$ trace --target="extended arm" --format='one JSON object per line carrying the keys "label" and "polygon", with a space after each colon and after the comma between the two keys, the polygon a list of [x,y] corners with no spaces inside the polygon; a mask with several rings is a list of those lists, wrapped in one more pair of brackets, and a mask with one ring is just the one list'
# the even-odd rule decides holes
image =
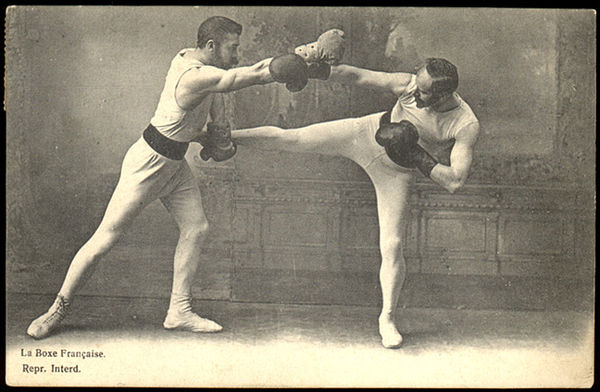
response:
{"label": "extended arm", "polygon": [[453,193],[464,185],[471,166],[474,146],[477,140],[479,129],[478,123],[473,123],[468,125],[459,132],[457,136],[452,150],[450,156],[450,166],[443,165],[439,163],[433,167],[430,174],[430,178],[435,182],[442,186],[451,193]]}
{"label": "extended arm", "polygon": [[263,85],[274,81],[269,72],[269,65],[272,59],[268,58],[250,66],[233,68],[226,70],[211,66],[205,66],[191,70],[184,75],[179,83],[187,89],[195,94],[222,92],[228,92],[237,90],[254,85]]}
{"label": "extended arm", "polygon": [[344,64],[331,67],[330,80],[346,84],[352,84],[359,87],[369,88],[392,93],[396,96],[402,95],[411,80],[412,74],[400,72],[392,73],[369,70]]}

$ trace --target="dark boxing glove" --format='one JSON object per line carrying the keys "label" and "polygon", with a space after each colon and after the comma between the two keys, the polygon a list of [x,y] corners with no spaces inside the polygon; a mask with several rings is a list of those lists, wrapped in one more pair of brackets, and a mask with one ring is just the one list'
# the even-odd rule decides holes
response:
{"label": "dark boxing glove", "polygon": [[408,147],[411,147],[417,144],[419,136],[417,131],[413,124],[406,120],[402,120],[401,122],[395,123],[382,123],[376,133],[375,138],[378,144],[385,147],[391,144],[401,144]]}
{"label": "dark boxing glove", "polygon": [[211,157],[216,162],[222,162],[234,156],[237,150],[237,146],[231,138],[231,132],[229,124],[211,122],[207,124],[207,130],[206,137],[202,138],[201,144],[205,147],[200,151],[200,156],[204,161],[208,161]]}
{"label": "dark boxing glove", "polygon": [[308,82],[308,67],[302,58],[295,54],[287,54],[273,58],[273,59],[269,65],[269,71],[274,81],[281,83],[285,83],[287,89],[292,92],[296,92],[302,90]]}
{"label": "dark boxing glove", "polygon": [[377,143],[384,147],[388,156],[392,161],[401,166],[407,168],[417,168],[428,178],[434,166],[438,163],[430,154],[417,144],[419,137],[415,126],[407,120],[403,120],[397,123],[383,121],[375,136]]}

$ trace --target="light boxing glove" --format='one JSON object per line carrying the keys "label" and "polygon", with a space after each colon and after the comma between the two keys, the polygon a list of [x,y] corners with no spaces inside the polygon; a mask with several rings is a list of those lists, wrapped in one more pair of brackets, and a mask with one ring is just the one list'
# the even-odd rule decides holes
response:
{"label": "light boxing glove", "polygon": [[326,63],[330,65],[338,64],[342,59],[345,49],[344,31],[338,29],[330,29],[319,36],[317,41],[301,45],[295,48],[294,53],[300,56],[308,63]]}

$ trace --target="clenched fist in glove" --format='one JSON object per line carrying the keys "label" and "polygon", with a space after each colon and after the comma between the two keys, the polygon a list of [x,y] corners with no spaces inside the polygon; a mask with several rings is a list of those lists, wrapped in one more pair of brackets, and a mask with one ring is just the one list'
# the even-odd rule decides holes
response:
{"label": "clenched fist in glove", "polygon": [[273,80],[280,83],[284,83],[287,89],[292,92],[296,92],[302,90],[308,82],[308,67],[301,57],[295,54],[287,54],[273,58],[269,66],[269,71]]}
{"label": "clenched fist in glove", "polygon": [[382,121],[379,128],[376,133],[375,138],[378,144],[384,147],[388,156],[392,161],[401,166],[407,168],[417,168],[428,178],[433,168],[438,162],[426,151],[418,144],[419,136],[416,127],[410,122],[406,120],[398,122],[390,122]]}
{"label": "clenched fist in glove", "polygon": [[231,130],[228,123],[221,123],[209,122],[207,125],[207,134],[200,141],[204,148],[200,151],[200,156],[204,161],[208,161],[211,157],[216,162],[224,161],[234,156],[237,150],[237,146],[231,138]]}
{"label": "clenched fist in glove", "polygon": [[307,63],[323,63],[331,65],[335,65],[339,63],[343,56],[345,49],[344,32],[339,29],[330,29],[319,36],[317,41],[299,46],[295,48],[294,53],[302,57]]}

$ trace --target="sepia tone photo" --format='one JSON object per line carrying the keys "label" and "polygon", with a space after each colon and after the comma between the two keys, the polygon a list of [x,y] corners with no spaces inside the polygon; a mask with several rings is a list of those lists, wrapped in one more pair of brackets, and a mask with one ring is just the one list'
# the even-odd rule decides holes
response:
{"label": "sepia tone photo", "polygon": [[5,9],[6,211],[5,383],[11,386],[216,387],[590,388],[594,383],[596,104],[596,12],[590,9],[243,6],[12,6]]}

